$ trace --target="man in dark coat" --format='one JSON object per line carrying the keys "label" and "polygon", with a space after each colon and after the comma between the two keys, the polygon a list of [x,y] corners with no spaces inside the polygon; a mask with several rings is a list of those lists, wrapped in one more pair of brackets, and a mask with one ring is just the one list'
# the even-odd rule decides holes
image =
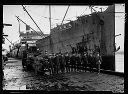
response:
{"label": "man in dark coat", "polygon": [[57,52],[55,59],[56,65],[56,69],[55,67],[56,71],[56,74],[58,74],[60,70],[59,71],[60,67],[59,58],[59,54]]}
{"label": "man in dark coat", "polygon": [[76,59],[75,58],[75,54],[74,52],[70,59],[71,69],[72,72],[75,67]]}
{"label": "man in dark coat", "polygon": [[81,59],[80,54],[77,54],[76,56],[76,60],[77,64],[76,62],[77,67],[77,71],[80,71],[81,70],[80,66],[81,68]]}
{"label": "man in dark coat", "polygon": [[54,57],[54,71],[56,75],[57,73],[57,55],[58,57],[57,52]]}
{"label": "man in dark coat", "polygon": [[82,54],[82,68],[86,73],[87,69],[88,59],[87,54],[85,51],[83,56]]}
{"label": "man in dark coat", "polygon": [[69,70],[70,68],[69,69],[70,65],[70,58],[68,53],[66,53],[65,60],[66,66],[65,64],[66,69],[66,73],[67,72],[71,71]]}
{"label": "man in dark coat", "polygon": [[49,57],[49,64],[50,70],[50,74],[53,74],[53,59],[54,59],[52,54],[50,54]]}
{"label": "man in dark coat", "polygon": [[62,65],[61,69],[62,73],[65,73],[65,56],[66,55],[62,54],[62,62],[61,67]]}
{"label": "man in dark coat", "polygon": [[53,52],[52,54],[51,60],[52,64],[52,74],[55,74],[55,65],[56,67],[55,62],[55,56]]}
{"label": "man in dark coat", "polygon": [[93,55],[94,54],[90,53],[88,58],[89,70],[91,73],[93,70],[93,66],[94,60]]}
{"label": "man in dark coat", "polygon": [[97,67],[98,65],[97,71],[98,69],[98,75],[100,72],[100,66],[102,61],[102,57],[101,57],[99,52],[97,52],[96,61]]}
{"label": "man in dark coat", "polygon": [[59,56],[59,66],[60,64],[59,68],[59,72],[63,73],[62,72],[63,68],[62,59],[62,54],[60,52],[58,58]]}
{"label": "man in dark coat", "polygon": [[27,62],[27,51],[25,49],[23,52],[22,65],[24,69],[26,66],[26,62],[27,64],[26,60]]}
{"label": "man in dark coat", "polygon": [[44,65],[45,69],[47,69],[50,73],[50,68],[49,63],[50,61],[48,60],[50,60],[48,55],[46,50],[45,53],[45,54],[43,58],[44,58]]}

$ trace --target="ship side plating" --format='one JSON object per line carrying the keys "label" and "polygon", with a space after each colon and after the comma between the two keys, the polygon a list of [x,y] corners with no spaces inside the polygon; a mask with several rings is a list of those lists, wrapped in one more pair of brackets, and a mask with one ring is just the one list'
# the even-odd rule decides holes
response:
{"label": "ship side plating", "polygon": [[78,19],[74,21],[70,21],[70,22],[56,27],[52,29],[50,35],[42,39],[41,39],[36,42],[37,46],[38,47],[39,47],[41,51],[43,51],[47,50],[48,52],[49,53],[53,53],[51,52],[57,53],[61,51],[63,53],[67,52],[71,52],[71,48],[69,45],[73,46],[71,47],[76,47],[78,43],[79,44],[86,46],[89,50],[88,49],[88,53],[90,53],[90,49],[93,50],[95,49],[95,45],[96,46],[100,47],[100,51],[103,59],[103,61],[100,67],[106,70],[111,70],[115,71],[115,57],[114,52],[115,34],[115,7],[114,5],[109,7],[108,8],[106,11],[102,12],[93,13],[89,15],[84,15],[80,17],[76,18]]}

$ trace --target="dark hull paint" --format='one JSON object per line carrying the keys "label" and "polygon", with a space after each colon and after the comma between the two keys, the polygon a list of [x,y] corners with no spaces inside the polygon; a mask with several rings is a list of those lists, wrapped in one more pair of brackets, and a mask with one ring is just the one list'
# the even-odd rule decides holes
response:
{"label": "dark hull paint", "polygon": [[102,56],[102,60],[103,60],[101,65],[101,69],[108,70],[116,71],[115,70],[115,56]]}

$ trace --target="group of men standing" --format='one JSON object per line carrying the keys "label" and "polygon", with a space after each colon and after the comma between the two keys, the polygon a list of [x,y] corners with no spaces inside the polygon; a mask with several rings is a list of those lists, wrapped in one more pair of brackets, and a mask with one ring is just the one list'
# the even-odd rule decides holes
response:
{"label": "group of men standing", "polygon": [[67,51],[65,54],[59,53],[55,54],[53,53],[49,55],[47,53],[46,51],[45,54],[43,57],[45,63],[47,63],[47,66],[45,66],[50,72],[50,74],[67,73],[65,72],[78,72],[82,71],[84,72],[88,71],[93,72],[94,69],[92,68],[96,68],[99,75],[100,71],[100,65],[102,61],[102,59],[99,53],[100,52],[94,53],[96,54],[91,53],[89,54],[85,52],[83,53],[85,54],[79,54],[75,53],[69,54]]}

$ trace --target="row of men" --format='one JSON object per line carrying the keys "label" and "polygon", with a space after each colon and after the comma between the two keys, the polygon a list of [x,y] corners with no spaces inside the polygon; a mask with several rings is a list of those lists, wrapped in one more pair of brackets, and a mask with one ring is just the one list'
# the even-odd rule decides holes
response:
{"label": "row of men", "polygon": [[49,55],[48,56],[47,51],[43,57],[43,60],[40,61],[40,63],[45,63],[45,65],[43,67],[48,69],[50,72],[50,74],[54,74],[63,73],[76,71],[74,72],[83,71],[87,72],[85,71],[90,70],[88,71],[93,72],[93,68],[96,68],[99,74],[100,72],[100,65],[102,61],[102,59],[99,53],[96,53],[95,55],[91,53],[89,54],[88,55],[85,51],[83,55],[74,53],[73,54],[65,53],[67,54],[63,54],[59,53],[55,54],[54,53]]}

